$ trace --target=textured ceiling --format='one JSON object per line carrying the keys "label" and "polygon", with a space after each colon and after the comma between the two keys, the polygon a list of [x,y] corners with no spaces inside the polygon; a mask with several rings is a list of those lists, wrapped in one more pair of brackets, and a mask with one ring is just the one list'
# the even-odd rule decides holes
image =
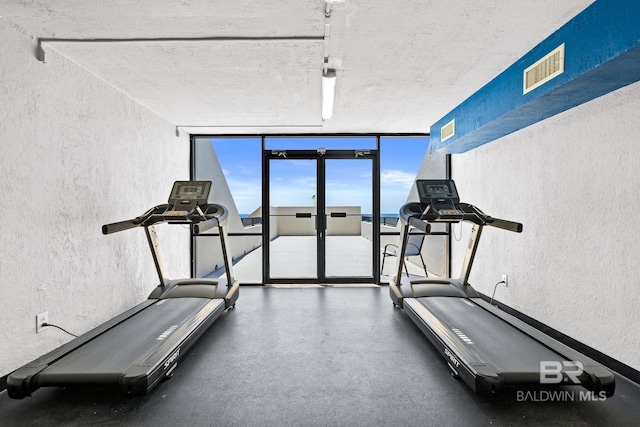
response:
{"label": "textured ceiling", "polygon": [[45,53],[55,50],[182,129],[194,133],[248,133],[429,132],[428,127],[590,4],[593,0],[523,2],[511,0],[348,0],[334,9],[330,19],[329,66],[337,70],[336,102],[333,119],[321,121],[321,76],[323,67],[325,23],[323,0],[280,0],[276,2],[257,2],[253,0],[115,0],[105,1],[69,0],[0,0],[0,16],[33,37],[42,39]]}

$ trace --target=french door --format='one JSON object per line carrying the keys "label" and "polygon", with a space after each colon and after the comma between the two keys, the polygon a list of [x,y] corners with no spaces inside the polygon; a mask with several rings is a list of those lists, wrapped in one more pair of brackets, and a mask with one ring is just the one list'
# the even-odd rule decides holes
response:
{"label": "french door", "polygon": [[314,150],[281,150],[263,149],[263,194],[262,213],[263,235],[263,277],[266,283],[379,283],[379,216],[379,162],[377,150],[334,150],[319,148]]}

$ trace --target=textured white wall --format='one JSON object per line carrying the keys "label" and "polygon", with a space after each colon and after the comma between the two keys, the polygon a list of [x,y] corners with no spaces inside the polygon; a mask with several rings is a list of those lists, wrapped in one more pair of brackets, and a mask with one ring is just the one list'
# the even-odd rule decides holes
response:
{"label": "textured white wall", "polygon": [[[189,179],[189,151],[188,134],[177,139],[173,126],[55,52],[47,53],[47,64],[36,61],[34,40],[0,19],[0,212],[0,377],[69,340],[69,336],[52,328],[41,334],[35,334],[35,315],[48,310],[50,322],[80,334],[142,301],[158,282],[143,230],[139,229],[108,236],[101,235],[101,225],[137,216],[153,205],[166,202],[174,179]],[[189,241],[187,232],[179,227],[158,227],[158,234],[164,246],[168,266],[174,277],[189,275]]]}
{"label": "textured white wall", "polygon": [[[490,296],[502,273],[509,274],[509,288],[498,287],[496,299],[636,369],[640,369],[640,309],[640,245],[635,227],[636,214],[640,208],[640,84],[634,84],[462,155],[452,155],[452,176],[456,181],[462,200],[476,205],[489,215],[522,222],[525,230],[520,235],[489,227],[484,232],[470,282],[481,292]],[[470,227],[465,227],[461,242],[453,241],[453,275],[458,275]]]}

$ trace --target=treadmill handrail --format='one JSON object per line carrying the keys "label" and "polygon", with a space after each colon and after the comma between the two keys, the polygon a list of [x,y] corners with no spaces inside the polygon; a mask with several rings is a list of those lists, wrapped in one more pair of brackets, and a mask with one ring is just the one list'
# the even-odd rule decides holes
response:
{"label": "treadmill handrail", "polygon": [[493,218],[487,225],[505,230],[519,233],[523,231],[523,224],[516,222],[501,219]]}
{"label": "treadmill handrail", "polygon": [[453,219],[449,218],[439,218],[437,213],[430,209],[430,205],[426,205],[418,202],[411,202],[404,205],[400,210],[400,217],[401,221],[421,230],[429,234],[427,223],[448,223],[464,221],[483,226],[490,226],[514,232],[522,232],[523,228],[523,224],[513,221],[495,218],[487,215],[475,206],[467,203],[459,203],[459,207],[461,212],[461,217]]}
{"label": "treadmill handrail", "polygon": [[192,224],[196,225],[193,233],[198,234],[215,227],[225,224],[228,218],[228,210],[224,207],[218,204],[209,203],[203,206],[205,212],[211,211],[215,213],[206,213],[203,218],[202,213],[203,211],[199,208],[189,212],[182,213],[178,211],[171,210],[171,205],[167,204],[158,205],[150,209],[143,214],[133,219],[102,225],[102,233],[106,235],[142,226],[147,227],[165,222],[188,224]]}
{"label": "treadmill handrail", "polygon": [[426,234],[430,234],[431,229],[431,225],[428,223],[416,217],[409,217],[407,222],[410,225]]}
{"label": "treadmill handrail", "polygon": [[167,204],[162,204],[154,207],[150,209],[143,214],[133,219],[123,221],[114,223],[106,224],[102,226],[102,233],[106,235],[130,229],[141,226],[154,214],[160,210],[165,211],[170,206]]}
{"label": "treadmill handrail", "polygon": [[224,206],[216,204],[207,204],[207,212],[212,206],[215,210],[215,214],[205,214],[205,219],[193,224],[193,233],[196,235],[203,233],[213,228],[218,227],[225,225],[228,219],[228,210]]}
{"label": "treadmill handrail", "polygon": [[106,235],[122,231],[141,226],[133,220],[125,220],[127,221],[115,222],[117,223],[106,224],[102,226],[102,234]]}
{"label": "treadmill handrail", "polygon": [[486,225],[514,232],[522,232],[523,228],[523,224],[516,222],[502,219],[494,218],[484,213],[480,209],[473,205],[465,203],[460,203],[461,207],[471,209],[472,213],[464,212],[463,220],[469,221],[478,225]]}

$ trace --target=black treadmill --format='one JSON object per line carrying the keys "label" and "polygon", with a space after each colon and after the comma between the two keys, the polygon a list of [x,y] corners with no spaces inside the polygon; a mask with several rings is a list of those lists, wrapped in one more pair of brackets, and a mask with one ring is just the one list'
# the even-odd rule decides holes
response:
{"label": "black treadmill", "polygon": [[[486,301],[468,282],[469,277],[483,228],[489,226],[520,233],[523,224],[490,217],[474,206],[460,202],[455,184],[452,180],[417,180],[416,184],[420,201],[406,204],[400,210],[402,244],[395,279],[390,285],[390,295],[395,307],[402,308],[427,337],[446,361],[454,377],[460,378],[475,392],[481,394],[499,393],[506,386],[541,386],[550,387],[572,385],[580,385],[588,389],[598,398],[611,397],[615,392],[615,379],[613,374],[588,357],[554,339]],[[465,221],[473,224],[460,278],[427,278],[401,283],[405,249],[410,226],[429,234],[431,223],[454,223]]]}
{"label": "black treadmill", "polygon": [[[153,207],[142,215],[133,219],[102,226],[102,234],[110,234],[138,227],[144,227],[160,281],[147,300],[118,316],[11,373],[7,379],[8,396],[19,399],[28,396],[38,388],[46,386],[112,386],[128,396],[145,394],[162,380],[171,376],[182,356],[225,310],[235,307],[239,292],[239,284],[233,277],[231,258],[227,248],[226,226],[228,211],[223,205],[207,203],[211,185],[211,181],[179,181],[174,184],[168,203]],[[218,227],[227,278],[214,279],[168,279],[154,226],[161,223],[190,225],[194,235]]]}

